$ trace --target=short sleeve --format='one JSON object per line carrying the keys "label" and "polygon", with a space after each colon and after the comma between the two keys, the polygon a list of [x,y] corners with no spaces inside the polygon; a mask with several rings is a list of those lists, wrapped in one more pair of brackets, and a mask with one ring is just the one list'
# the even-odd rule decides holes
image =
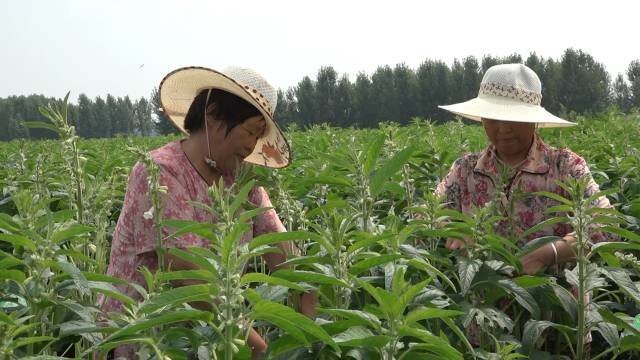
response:
{"label": "short sleeve", "polygon": [[[563,172],[567,174],[572,178],[577,179],[583,179],[587,181],[584,197],[588,197],[599,192],[600,190],[599,185],[594,180],[586,162],[582,157],[568,150],[563,150],[568,153],[562,158],[565,160],[563,166],[564,167]],[[616,236],[596,231],[599,225],[594,225],[589,229],[592,231],[591,238],[594,243],[605,241],[615,241],[619,240]],[[599,196],[591,206],[602,208],[614,208],[606,196]]]}
{"label": "short sleeve", "polygon": [[463,167],[462,165],[463,159],[457,159],[454,163],[448,173],[437,186],[434,194],[439,197],[443,197],[443,201],[446,207],[453,210],[462,211],[460,195],[461,193],[461,188],[464,177],[462,173]]}
{"label": "short sleeve", "polygon": [[[254,218],[253,231],[254,235],[257,236],[263,234],[277,232],[283,232],[287,231],[273,208],[259,215]],[[272,207],[272,204],[267,193],[263,187],[256,187],[251,191],[249,199],[252,204],[257,207]]]}

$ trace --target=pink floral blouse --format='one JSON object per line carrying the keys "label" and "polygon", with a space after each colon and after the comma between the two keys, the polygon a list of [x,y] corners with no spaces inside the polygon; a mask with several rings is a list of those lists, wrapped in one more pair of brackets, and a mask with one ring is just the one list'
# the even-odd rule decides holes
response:
{"label": "pink floral blouse", "polygon": [[[157,268],[157,259],[155,251],[154,222],[150,215],[151,204],[148,195],[148,180],[143,163],[137,163],[130,174],[123,207],[113,235],[108,275],[124,279],[142,285],[146,282],[138,270],[142,265],[153,271]],[[208,185],[191,164],[182,149],[180,139],[151,152],[152,159],[160,168],[160,184],[167,187],[167,193],[162,195],[163,207],[163,218],[171,219],[194,220],[200,222],[214,222],[215,220],[206,210],[190,205],[190,201],[211,204],[208,194]],[[253,219],[253,228],[243,235],[243,242],[247,242],[255,235],[273,232],[282,232],[286,231],[275,211],[271,209]],[[165,242],[164,247],[172,247],[183,248],[195,246],[206,247],[210,246],[210,241],[192,234],[188,234]],[[256,187],[249,193],[249,199],[256,207],[272,207],[271,201],[263,187]],[[117,300],[102,297],[99,301],[104,312],[120,311],[122,305]],[[139,299],[137,292],[131,287],[122,286],[118,290],[135,299]],[[169,235],[169,229],[162,229],[163,235]],[[231,186],[232,179],[226,185]]]}
{"label": "pink floral blouse", "polygon": [[[517,189],[525,193],[541,191],[548,191],[567,197],[566,192],[556,184],[557,179],[561,181],[568,178],[588,178],[587,197],[597,192],[599,188],[592,178],[585,160],[575,153],[567,149],[556,149],[544,143],[536,133],[532,146],[524,163],[506,183],[505,193],[508,198],[499,200],[505,205]],[[436,188],[436,195],[443,196],[446,204],[449,208],[468,214],[474,207],[482,207],[493,199],[496,192],[495,185],[499,180],[498,161],[494,145],[477,154],[467,154],[455,161],[450,171]],[[548,208],[557,205],[556,201],[540,196],[514,197],[513,215],[515,219],[515,229],[511,229],[518,238],[523,232],[535,225],[553,216],[543,212]],[[537,237],[553,235],[564,236],[572,231],[571,226],[564,224],[555,224],[528,236],[520,242],[519,246]],[[499,235],[506,236],[510,231],[508,221],[503,221],[498,224],[496,231]],[[605,196],[598,198],[597,206],[604,208],[612,207]],[[603,241],[606,237],[601,233],[593,232],[592,237],[593,242]]]}

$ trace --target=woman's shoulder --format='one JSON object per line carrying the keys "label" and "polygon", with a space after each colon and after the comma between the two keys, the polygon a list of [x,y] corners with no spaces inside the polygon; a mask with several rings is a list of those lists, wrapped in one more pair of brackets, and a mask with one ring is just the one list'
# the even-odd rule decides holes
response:
{"label": "woman's shoulder", "polygon": [[549,162],[555,166],[561,173],[570,173],[578,169],[584,168],[586,166],[586,162],[584,158],[575,152],[565,147],[561,147],[557,148],[547,145],[547,155],[549,158]]}
{"label": "woman's shoulder", "polygon": [[454,161],[452,168],[457,168],[468,169],[473,170],[476,166],[481,156],[481,152],[474,153],[470,152],[465,153]]}
{"label": "woman's shoulder", "polygon": [[184,155],[181,145],[180,140],[176,140],[168,143],[159,148],[150,151],[150,154],[155,163],[159,165],[168,165],[170,166],[181,162]]}

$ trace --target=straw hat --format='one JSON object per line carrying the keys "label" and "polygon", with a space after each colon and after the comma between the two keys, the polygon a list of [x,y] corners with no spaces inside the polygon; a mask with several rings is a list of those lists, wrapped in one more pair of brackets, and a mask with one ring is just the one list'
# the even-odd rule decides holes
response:
{"label": "straw hat", "polygon": [[478,97],[465,102],[438,107],[471,120],[479,121],[483,118],[496,120],[531,123],[536,123],[540,127],[563,127],[572,126],[576,124],[557,117],[550,113],[540,106],[542,97],[540,80],[534,71],[522,64],[503,64],[490,67],[485,73],[480,86]]}
{"label": "straw hat", "polygon": [[277,102],[277,91],[260,75],[251,69],[240,67],[229,67],[221,72],[203,67],[184,67],[171,72],[161,81],[159,89],[161,107],[175,127],[186,134],[184,123],[187,112],[196,95],[205,89],[219,89],[235,95],[241,98],[258,109],[266,121],[266,126],[264,136],[258,140],[253,152],[244,160],[247,162],[272,168],[282,168],[288,166],[291,162],[291,153],[289,145],[273,117]]}

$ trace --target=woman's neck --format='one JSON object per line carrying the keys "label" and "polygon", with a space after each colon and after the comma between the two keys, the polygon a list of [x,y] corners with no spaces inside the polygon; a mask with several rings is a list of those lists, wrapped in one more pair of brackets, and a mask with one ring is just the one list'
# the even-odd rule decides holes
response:
{"label": "woman's neck", "polygon": [[514,169],[518,169],[527,159],[532,146],[535,140],[535,134],[531,141],[528,147],[524,150],[520,152],[512,154],[505,155],[498,152],[497,148],[495,149],[497,157],[501,162],[505,164]]}
{"label": "woman's neck", "polygon": [[180,143],[187,158],[206,183],[210,186],[220,178],[221,174],[206,163],[205,159],[208,155],[207,143],[203,133],[199,132],[191,135],[185,140]]}

